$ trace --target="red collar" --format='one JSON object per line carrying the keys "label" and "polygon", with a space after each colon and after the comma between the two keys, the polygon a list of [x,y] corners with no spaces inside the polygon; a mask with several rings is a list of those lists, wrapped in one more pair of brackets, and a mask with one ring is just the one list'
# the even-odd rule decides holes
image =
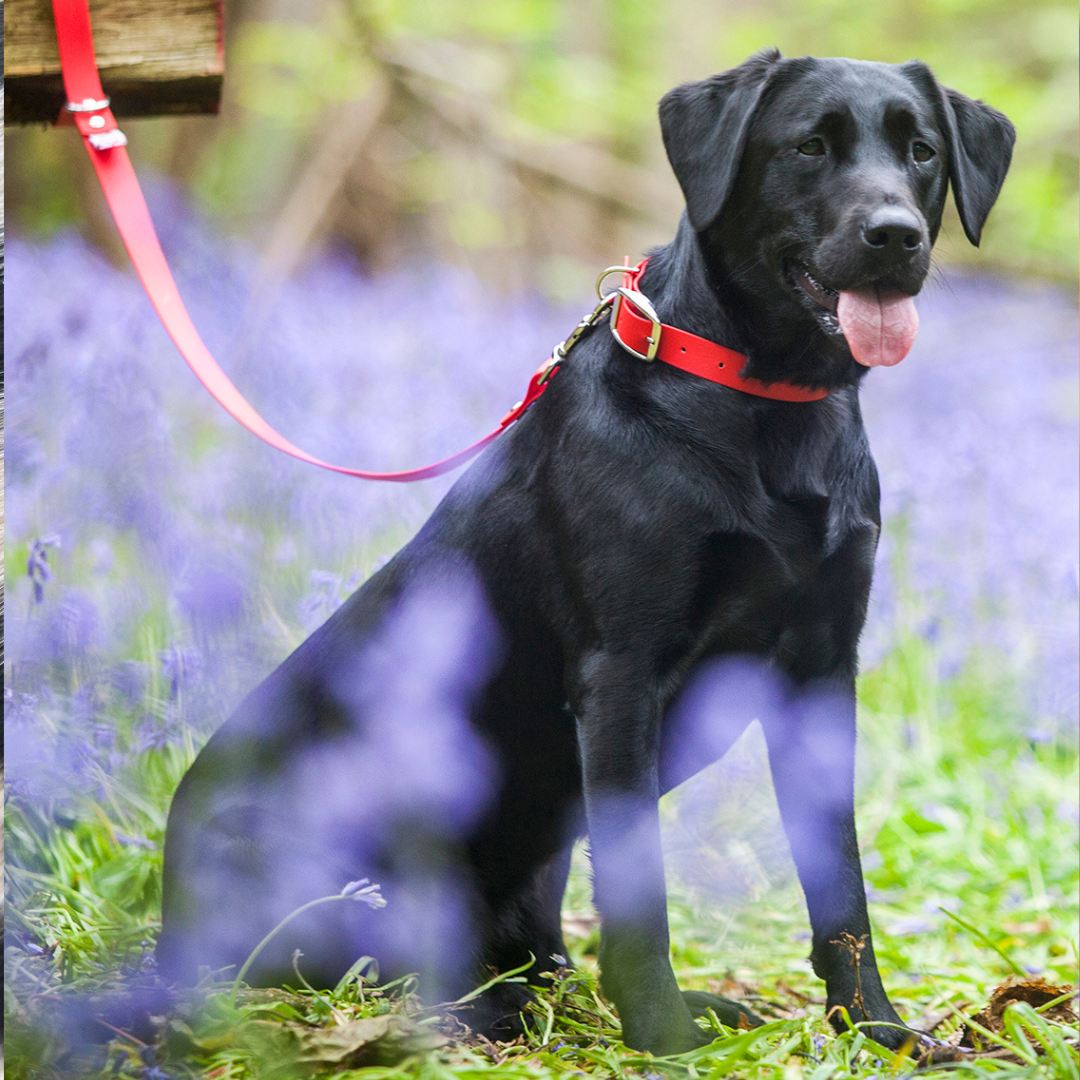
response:
{"label": "red collar", "polygon": [[783,382],[767,383],[740,375],[747,362],[746,356],[701,337],[660,322],[651,304],[637,287],[648,261],[644,259],[635,267],[624,269],[622,286],[614,295],[611,328],[616,340],[631,354],[650,362],[657,359],[694,375],[752,395],[789,402],[807,402],[821,400],[828,395],[828,390],[813,390]]}

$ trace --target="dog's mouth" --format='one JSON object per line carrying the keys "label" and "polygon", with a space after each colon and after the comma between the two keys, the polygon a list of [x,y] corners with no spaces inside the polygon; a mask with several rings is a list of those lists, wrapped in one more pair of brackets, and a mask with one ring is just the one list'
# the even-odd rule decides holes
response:
{"label": "dog's mouth", "polygon": [[822,328],[827,334],[842,334],[855,360],[866,366],[890,366],[905,358],[913,343],[918,329],[918,317],[912,296],[883,282],[870,282],[845,290],[834,289],[818,280],[804,262],[792,262],[788,268],[788,280],[808,305]]}
{"label": "dog's mouth", "polygon": [[815,278],[806,263],[793,263],[789,269],[789,277],[793,285],[801,291],[832,323],[834,332],[839,332],[839,324],[836,318],[840,293],[822,283]]}

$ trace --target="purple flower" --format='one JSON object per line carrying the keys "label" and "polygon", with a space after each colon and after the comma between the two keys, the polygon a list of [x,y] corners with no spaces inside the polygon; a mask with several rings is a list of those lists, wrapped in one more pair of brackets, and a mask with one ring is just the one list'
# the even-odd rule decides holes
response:
{"label": "purple flower", "polygon": [[930,284],[919,298],[921,332],[909,358],[894,370],[871,373],[862,392],[864,415],[881,478],[886,533],[880,548],[863,651],[864,664],[883,656],[894,640],[897,603],[912,606],[937,625],[934,638],[942,671],[954,668],[975,647],[1010,659],[1010,672],[1026,691],[1032,708],[1053,725],[1077,718],[1078,623],[1075,578],[1077,536],[1078,434],[1075,417],[1060,407],[1075,377],[1069,357],[1076,353],[1076,306],[1054,291],[953,274],[943,286]]}
{"label": "purple flower", "polygon": [[148,850],[156,850],[157,845],[153,841],[141,836],[131,836],[115,830],[114,835],[117,843],[126,847],[139,847]]}
{"label": "purple flower", "polygon": [[134,707],[141,701],[146,691],[149,680],[149,665],[144,662],[131,660],[125,660],[112,669],[110,676],[113,685],[122,697],[127,707]]}
{"label": "purple flower", "polygon": [[175,592],[180,609],[191,623],[200,633],[214,635],[239,624],[244,614],[248,593],[246,575],[234,560],[216,559],[204,555],[197,560],[193,559],[181,574]]}
{"label": "purple flower", "polygon": [[937,928],[937,922],[922,916],[915,915],[903,917],[892,922],[886,928],[886,934],[891,937],[912,936],[929,932]]}
{"label": "purple flower", "polygon": [[59,536],[53,533],[47,536],[37,538],[31,544],[27,562],[27,575],[31,580],[33,587],[34,602],[38,604],[42,603],[44,599],[44,585],[54,579],[48,564],[48,548],[52,547],[59,548],[61,544]]}
{"label": "purple flower", "polygon": [[162,674],[169,686],[169,695],[171,700],[175,700],[179,694],[197,679],[203,667],[203,660],[201,652],[194,648],[183,648],[173,645],[167,649],[158,651],[158,658],[161,664]]}
{"label": "purple flower", "polygon": [[345,897],[350,897],[374,909],[385,907],[387,902],[381,894],[381,885],[372,883],[366,877],[347,884],[342,890],[340,896]]}
{"label": "purple flower", "polygon": [[[7,290],[7,526],[12,542],[28,546],[27,577],[13,581],[7,628],[15,694],[6,700],[16,775],[40,791],[81,791],[127,747],[98,730],[116,713],[146,713],[133,727],[133,752],[211,731],[320,622],[414,533],[455,479],[451,476],[413,486],[368,484],[313,469],[270,450],[221,413],[182,363],[133,275],[116,269],[71,231],[40,245],[9,238]],[[910,627],[931,646],[940,677],[947,678],[980,649],[1026,694],[1023,722],[1037,741],[1075,721],[1078,713],[1077,424],[1063,406],[1074,371],[1077,332],[1075,299],[1056,289],[952,273],[919,296],[921,335],[904,365],[870,373],[861,393],[868,432],[881,475],[885,524],[862,649],[864,668],[879,662]],[[146,178],[152,208],[192,318],[232,379],[284,436],[321,457],[372,468],[403,468],[443,457],[488,431],[518,397],[536,365],[592,305],[587,297],[568,311],[531,296],[498,297],[462,271],[441,265],[367,276],[341,251],[321,254],[290,282],[257,326],[241,324],[256,260],[253,250],[220,241],[171,185]],[[466,593],[414,598],[363,661],[385,688],[385,713],[419,724],[415,739],[441,749],[427,756],[389,722],[374,732],[380,760],[408,767],[366,773],[357,814],[393,796],[390,774],[456,831],[480,812],[496,778],[465,714],[498,644]],[[701,798],[689,794],[673,861],[737,894],[751,893],[787,867],[783,836],[769,823],[750,860]],[[722,743],[735,711],[703,681],[682,702],[698,743]],[[765,750],[753,731],[727,756],[724,777],[752,817]],[[151,702],[145,642],[172,643],[160,655],[166,702]],[[751,677],[735,688],[744,707],[767,701]],[[703,821],[718,845],[708,860],[696,856]],[[52,582],[59,535],[64,540],[63,588]],[[460,776],[440,777],[440,754],[462,761]],[[469,665],[453,635],[482,644]],[[95,693],[72,700],[74,684],[93,684]],[[415,639],[427,649],[423,665],[408,651]]]}

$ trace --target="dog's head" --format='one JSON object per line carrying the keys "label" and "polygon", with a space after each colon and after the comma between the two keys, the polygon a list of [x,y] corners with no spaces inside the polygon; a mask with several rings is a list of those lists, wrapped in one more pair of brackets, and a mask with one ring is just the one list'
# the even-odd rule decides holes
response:
{"label": "dog's head", "polygon": [[746,332],[762,349],[788,349],[808,336],[834,363],[892,364],[907,354],[918,324],[911,298],[920,290],[930,267],[930,249],[939,231],[949,183],[967,236],[974,245],[1004,181],[1015,137],[1013,125],[998,111],[939,85],[927,66],[917,61],[896,65],[843,59],[787,58],[770,49],[727,72],[676,88],[660,101],[660,119],[665,148],[686,198],[688,219],[702,242],[717,289],[738,294],[738,309],[748,313]]}

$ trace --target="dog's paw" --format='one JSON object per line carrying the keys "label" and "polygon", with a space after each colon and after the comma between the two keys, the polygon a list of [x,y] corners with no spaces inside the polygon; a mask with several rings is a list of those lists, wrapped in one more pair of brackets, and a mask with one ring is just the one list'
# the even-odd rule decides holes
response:
{"label": "dog's paw", "polygon": [[683,990],[682,996],[694,1018],[705,1017],[710,1009],[725,1026],[733,1028],[751,1028],[760,1026],[766,1022],[743,1004],[705,991]]}
{"label": "dog's paw", "polygon": [[905,1027],[895,1027],[876,1026],[860,1029],[876,1042],[893,1051],[905,1050],[908,1054],[917,1058],[921,1058],[939,1046],[938,1042],[924,1033]]}
{"label": "dog's paw", "polygon": [[454,1016],[476,1033],[484,1036],[493,1042],[509,1042],[526,1033],[526,1022],[522,1013],[535,998],[534,993],[522,984],[501,983],[496,985],[466,1004],[455,1007],[451,1011]]}
{"label": "dog's paw", "polygon": [[849,1023],[869,1020],[873,1026],[864,1026],[858,1029],[879,1044],[893,1051],[899,1051],[906,1048],[907,1052],[918,1057],[937,1045],[936,1041],[924,1033],[907,1027],[886,1000],[876,1008],[871,1007],[869,1018],[857,1009],[848,1011],[832,1006],[828,1009],[827,1016],[834,1029],[839,1033],[849,1030]]}
{"label": "dog's paw", "polygon": [[646,1051],[658,1057],[664,1057],[685,1053],[707,1045],[714,1040],[716,1034],[704,1030],[688,1017],[683,1023],[663,1025],[661,1028],[651,1024],[627,1024],[624,1020],[622,1032],[623,1041],[627,1047],[640,1051]]}

